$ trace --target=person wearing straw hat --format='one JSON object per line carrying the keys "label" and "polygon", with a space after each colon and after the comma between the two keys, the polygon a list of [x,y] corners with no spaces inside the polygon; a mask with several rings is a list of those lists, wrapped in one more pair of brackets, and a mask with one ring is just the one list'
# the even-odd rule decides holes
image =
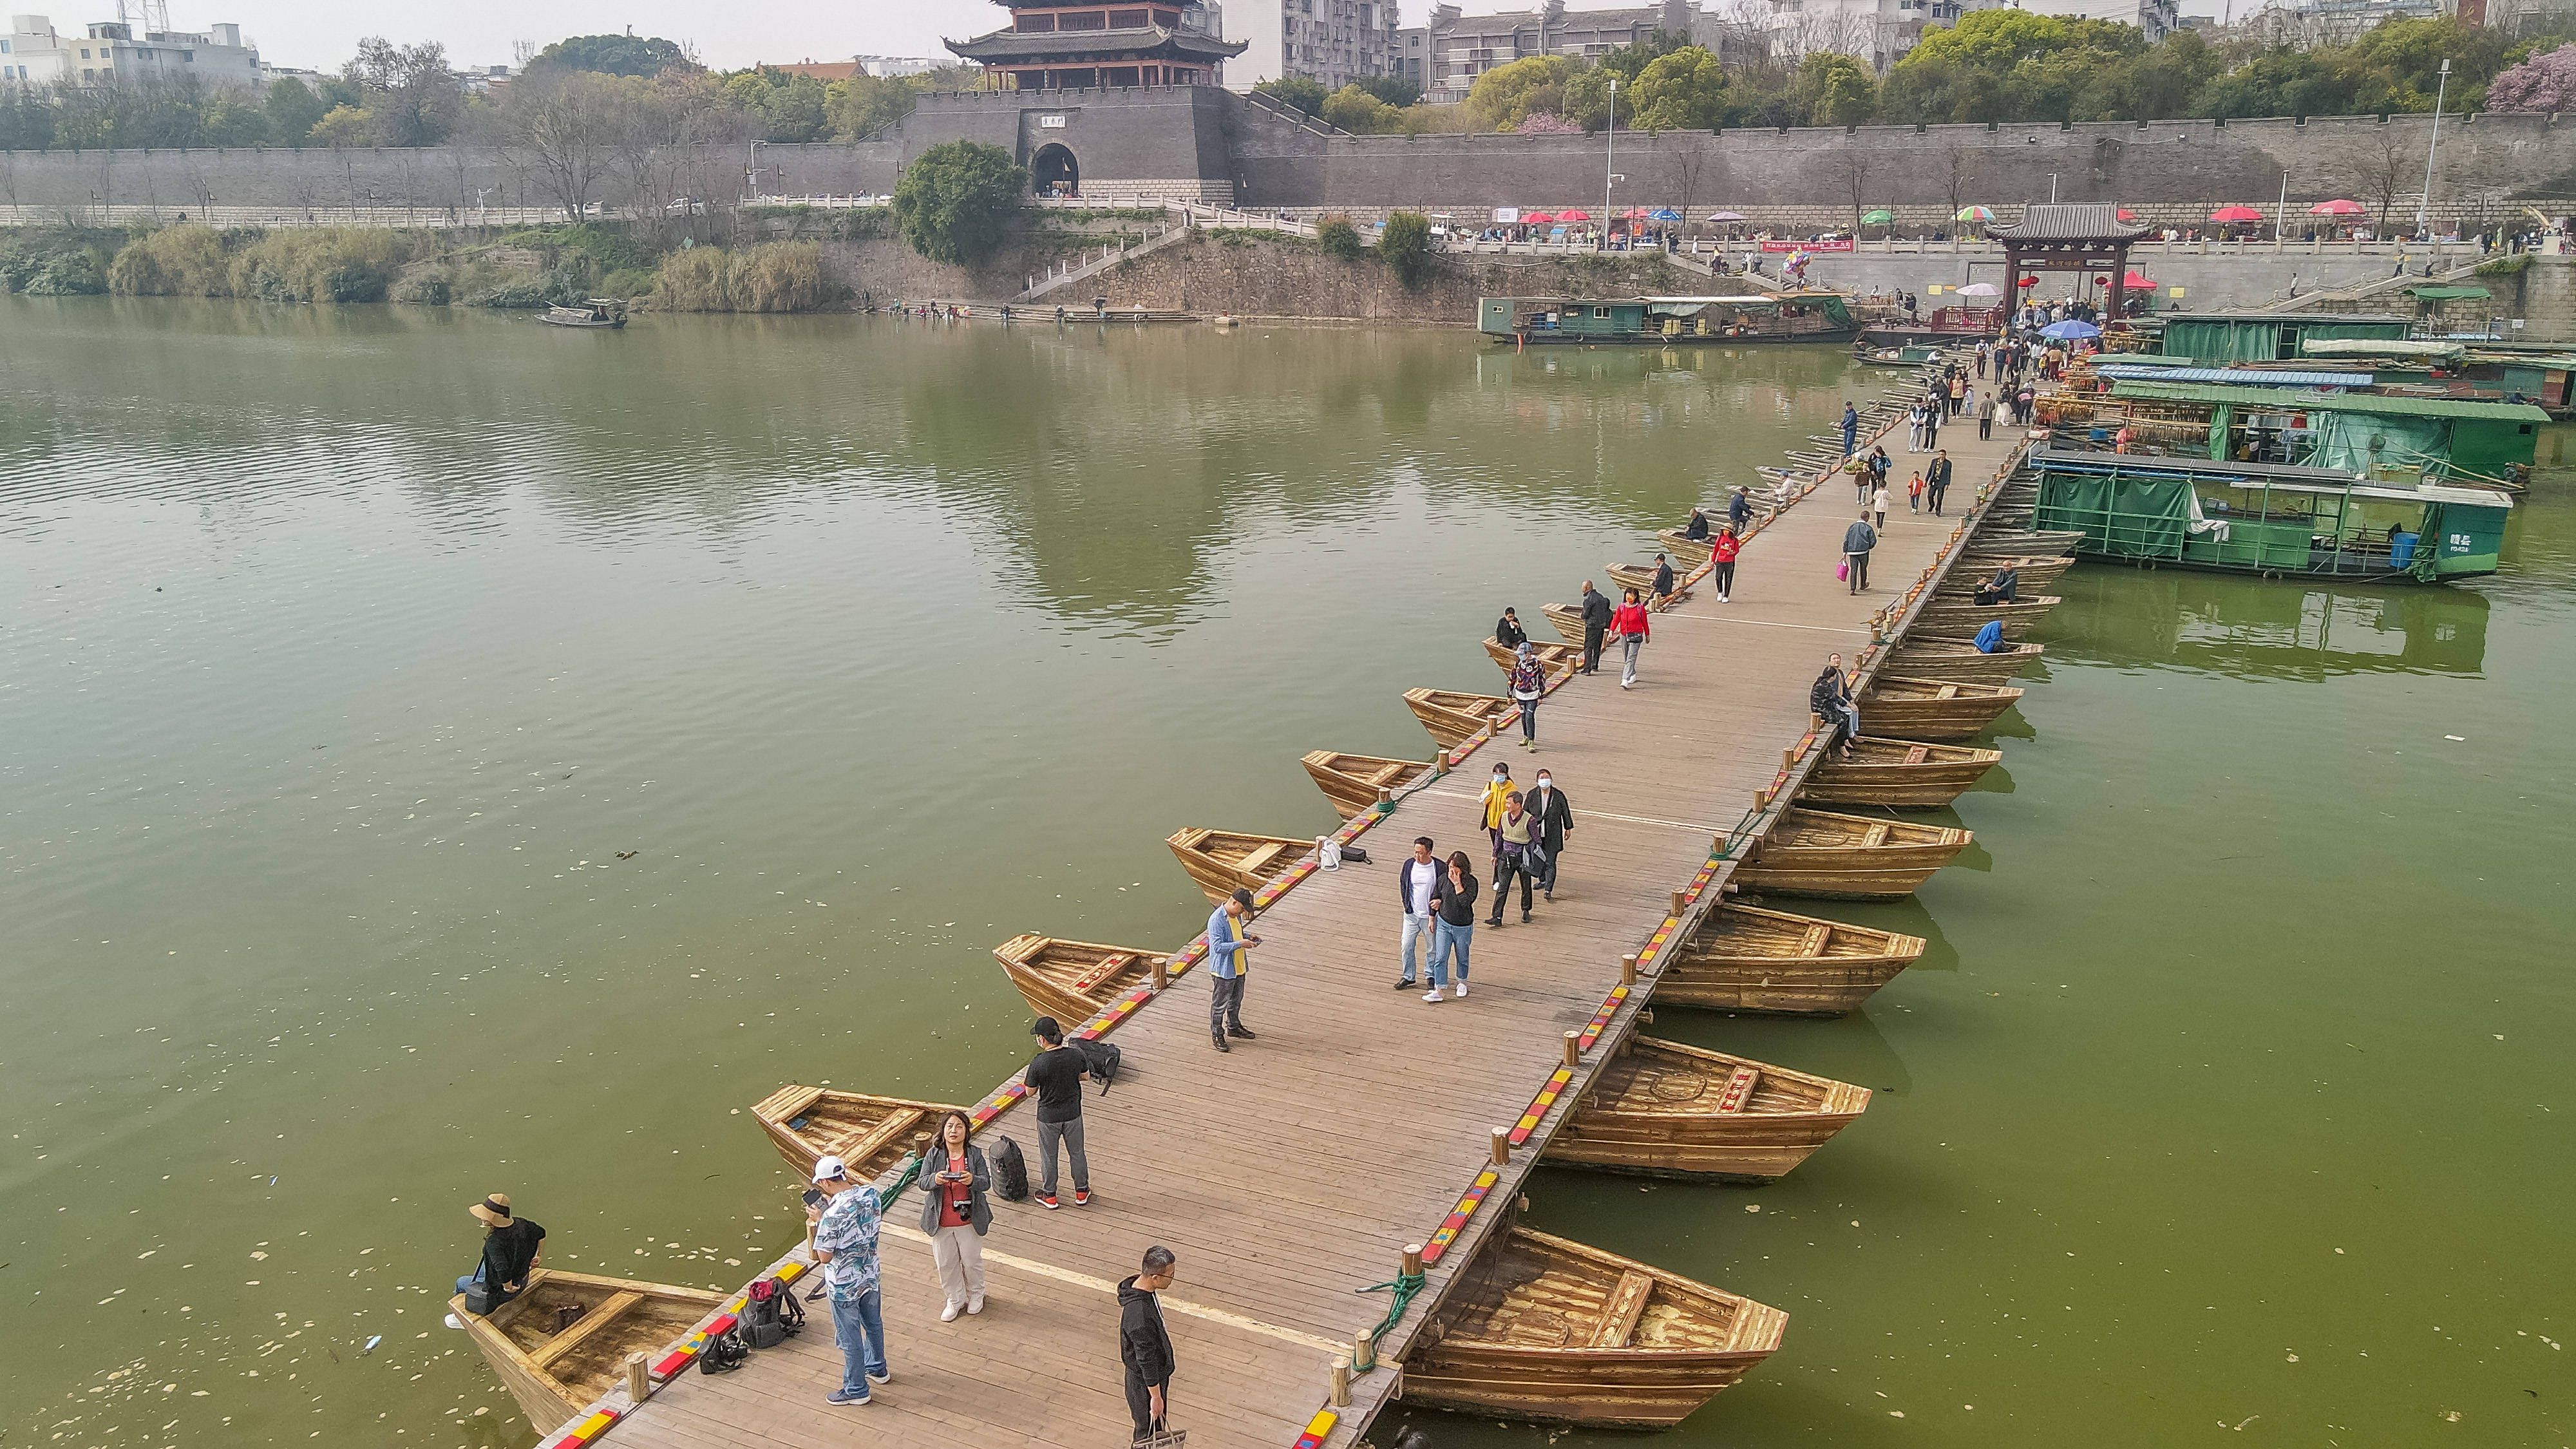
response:
{"label": "person wearing straw hat", "polygon": [[456,1280],[456,1292],[467,1294],[477,1282],[486,1286],[490,1296],[490,1307],[496,1308],[526,1290],[528,1276],[539,1264],[545,1230],[536,1223],[514,1216],[507,1194],[493,1193],[467,1209],[486,1229],[481,1258],[474,1273]]}

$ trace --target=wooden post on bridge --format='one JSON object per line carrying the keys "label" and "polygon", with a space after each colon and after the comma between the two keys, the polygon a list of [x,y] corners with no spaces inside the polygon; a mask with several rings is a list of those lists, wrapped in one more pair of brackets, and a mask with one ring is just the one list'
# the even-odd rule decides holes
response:
{"label": "wooden post on bridge", "polygon": [[1580,1032],[1569,1030],[1563,1033],[1564,1065],[1571,1067],[1580,1065]]}
{"label": "wooden post on bridge", "polygon": [[651,1395],[651,1382],[648,1355],[640,1350],[628,1354],[624,1360],[625,1383],[629,1400],[640,1405]]}
{"label": "wooden post on bridge", "polygon": [[1496,1166],[1508,1165],[1510,1156],[1509,1129],[1502,1127],[1491,1128],[1491,1163]]}

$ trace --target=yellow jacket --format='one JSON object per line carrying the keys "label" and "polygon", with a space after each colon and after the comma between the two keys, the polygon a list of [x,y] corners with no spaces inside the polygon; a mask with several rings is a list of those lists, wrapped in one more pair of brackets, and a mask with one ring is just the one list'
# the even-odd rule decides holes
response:
{"label": "yellow jacket", "polygon": [[1506,779],[1490,781],[1483,797],[1483,829],[1491,830],[1498,827],[1505,812],[1504,798],[1518,788]]}

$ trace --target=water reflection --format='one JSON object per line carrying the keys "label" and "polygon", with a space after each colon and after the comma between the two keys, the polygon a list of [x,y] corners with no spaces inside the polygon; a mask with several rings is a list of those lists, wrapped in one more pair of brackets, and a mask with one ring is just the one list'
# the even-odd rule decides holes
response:
{"label": "water reflection", "polygon": [[2043,634],[2053,655],[2070,661],[2190,670],[2228,676],[2314,680],[2353,674],[2389,672],[2474,676],[2483,670],[2490,602],[2478,589],[2454,586],[2330,586],[2290,580],[2265,581],[2178,570],[2143,571],[2084,564],[2064,576],[2057,588],[2066,601],[2053,611]]}

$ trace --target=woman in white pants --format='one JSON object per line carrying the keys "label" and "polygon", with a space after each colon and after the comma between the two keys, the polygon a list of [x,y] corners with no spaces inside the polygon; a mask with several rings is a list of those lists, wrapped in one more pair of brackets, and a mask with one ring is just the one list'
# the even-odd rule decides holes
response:
{"label": "woman in white pants", "polygon": [[925,1196],[921,1228],[931,1238],[937,1271],[946,1299],[941,1321],[952,1321],[962,1312],[981,1313],[986,1295],[981,1240],[992,1222],[988,1199],[990,1176],[984,1153],[970,1141],[970,1122],[962,1112],[949,1111],[941,1123],[938,1139],[931,1144],[916,1179]]}

